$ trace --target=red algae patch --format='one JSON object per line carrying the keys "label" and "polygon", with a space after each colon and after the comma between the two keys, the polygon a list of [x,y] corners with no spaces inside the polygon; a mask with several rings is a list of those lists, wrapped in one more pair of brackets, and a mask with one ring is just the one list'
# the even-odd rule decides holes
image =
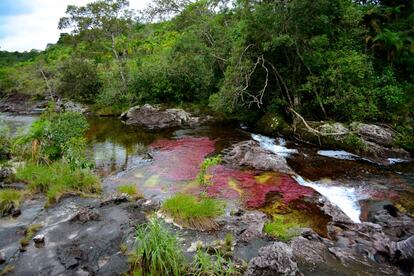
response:
{"label": "red algae patch", "polygon": [[206,137],[197,138],[193,137],[187,137],[175,140],[168,140],[166,139],[158,140],[151,144],[150,147],[156,150],[153,156],[154,163],[148,168],[152,172],[158,174],[165,178],[175,181],[187,181],[196,178],[199,171],[199,166],[207,155],[213,153],[215,150],[214,143],[215,142]]}
{"label": "red algae patch", "polygon": [[315,192],[311,189],[300,185],[287,174],[273,173],[260,173],[252,170],[242,171],[226,167],[222,165],[218,165],[209,169],[208,172],[211,176],[210,181],[213,184],[207,187],[207,193],[209,196],[233,199],[241,198],[247,208],[258,208],[264,206],[266,203],[266,199],[270,194],[279,193],[282,201],[286,204],[304,197],[312,197]]}

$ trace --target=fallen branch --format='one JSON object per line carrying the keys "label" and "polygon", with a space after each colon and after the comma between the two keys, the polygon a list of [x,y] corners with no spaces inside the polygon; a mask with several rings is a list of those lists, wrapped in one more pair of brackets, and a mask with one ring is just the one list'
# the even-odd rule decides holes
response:
{"label": "fallen branch", "polygon": [[306,128],[312,133],[318,136],[333,136],[344,135],[348,134],[348,132],[334,133],[323,133],[311,127],[303,117],[297,112],[294,109],[290,107],[287,109],[291,112],[302,121]]}

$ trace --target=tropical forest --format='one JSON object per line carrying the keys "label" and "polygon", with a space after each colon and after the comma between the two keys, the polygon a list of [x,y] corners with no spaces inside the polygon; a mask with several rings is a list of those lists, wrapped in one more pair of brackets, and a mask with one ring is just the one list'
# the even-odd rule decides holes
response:
{"label": "tropical forest", "polygon": [[[5,1],[0,11],[0,275],[113,275],[172,276],[361,275],[414,275],[414,1],[407,0],[65,0],[52,9],[52,1]],[[9,20],[19,9],[23,10],[16,25]],[[45,28],[44,36],[29,33],[38,26]],[[17,31],[11,36],[15,27],[26,30],[17,41]],[[31,19],[29,9],[42,15]],[[50,14],[53,24],[42,23]],[[48,38],[56,33],[55,41]]]}

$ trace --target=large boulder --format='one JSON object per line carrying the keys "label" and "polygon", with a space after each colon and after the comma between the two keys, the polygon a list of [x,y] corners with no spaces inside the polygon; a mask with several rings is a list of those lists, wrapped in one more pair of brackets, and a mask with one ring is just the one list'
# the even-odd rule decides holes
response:
{"label": "large boulder", "polygon": [[87,107],[79,103],[77,103],[70,101],[64,102],[62,106],[64,111],[69,112],[83,113],[87,113],[89,111]]}
{"label": "large boulder", "polygon": [[251,167],[258,170],[271,171],[275,171],[285,173],[292,173],[292,171],[288,165],[286,160],[283,156],[276,154],[261,147],[259,143],[253,140],[249,140],[238,143],[234,145],[229,149],[225,150],[224,153],[223,160],[231,165],[241,167],[246,166]]}
{"label": "large boulder", "polygon": [[186,126],[194,126],[202,124],[212,120],[212,117],[208,116],[202,117],[197,117],[193,116],[189,113],[182,109],[173,108],[164,110],[159,107],[157,107],[147,104],[141,106],[136,106],[131,108],[127,111],[123,113],[120,117],[122,121],[129,125],[137,125],[146,127],[152,129],[160,129],[173,127]]}
{"label": "large boulder", "polygon": [[288,275],[293,276],[302,274],[299,271],[298,266],[294,258],[292,250],[287,244],[280,242],[275,242],[270,245],[263,247],[259,250],[258,256],[250,260],[247,271],[245,275],[252,276],[267,276]]}
{"label": "large boulder", "polygon": [[383,146],[389,147],[393,145],[395,137],[395,133],[393,130],[376,125],[372,124],[367,124],[355,122],[351,124],[351,128],[362,138],[367,141],[370,141]]}

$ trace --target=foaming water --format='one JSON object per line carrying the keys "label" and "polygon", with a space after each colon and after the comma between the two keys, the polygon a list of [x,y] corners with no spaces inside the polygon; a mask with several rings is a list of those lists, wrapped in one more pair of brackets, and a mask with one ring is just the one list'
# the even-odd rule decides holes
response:
{"label": "foaming water", "polygon": [[252,138],[259,143],[261,147],[274,153],[286,157],[291,156],[289,155],[297,153],[299,152],[295,149],[290,149],[286,147],[286,142],[283,138],[279,138],[278,144],[276,143],[276,139],[257,134],[252,134]]}
{"label": "foaming water", "polygon": [[323,156],[328,157],[345,160],[355,160],[360,158],[360,157],[356,155],[343,150],[320,150],[316,153],[319,155]]}
{"label": "foaming water", "polygon": [[352,221],[356,223],[360,223],[361,209],[357,201],[364,199],[365,197],[357,192],[355,188],[344,187],[334,186],[327,186],[317,182],[313,182],[305,180],[300,176],[298,175],[293,178],[301,185],[312,188],[328,199],[331,203],[335,205],[345,213]]}

